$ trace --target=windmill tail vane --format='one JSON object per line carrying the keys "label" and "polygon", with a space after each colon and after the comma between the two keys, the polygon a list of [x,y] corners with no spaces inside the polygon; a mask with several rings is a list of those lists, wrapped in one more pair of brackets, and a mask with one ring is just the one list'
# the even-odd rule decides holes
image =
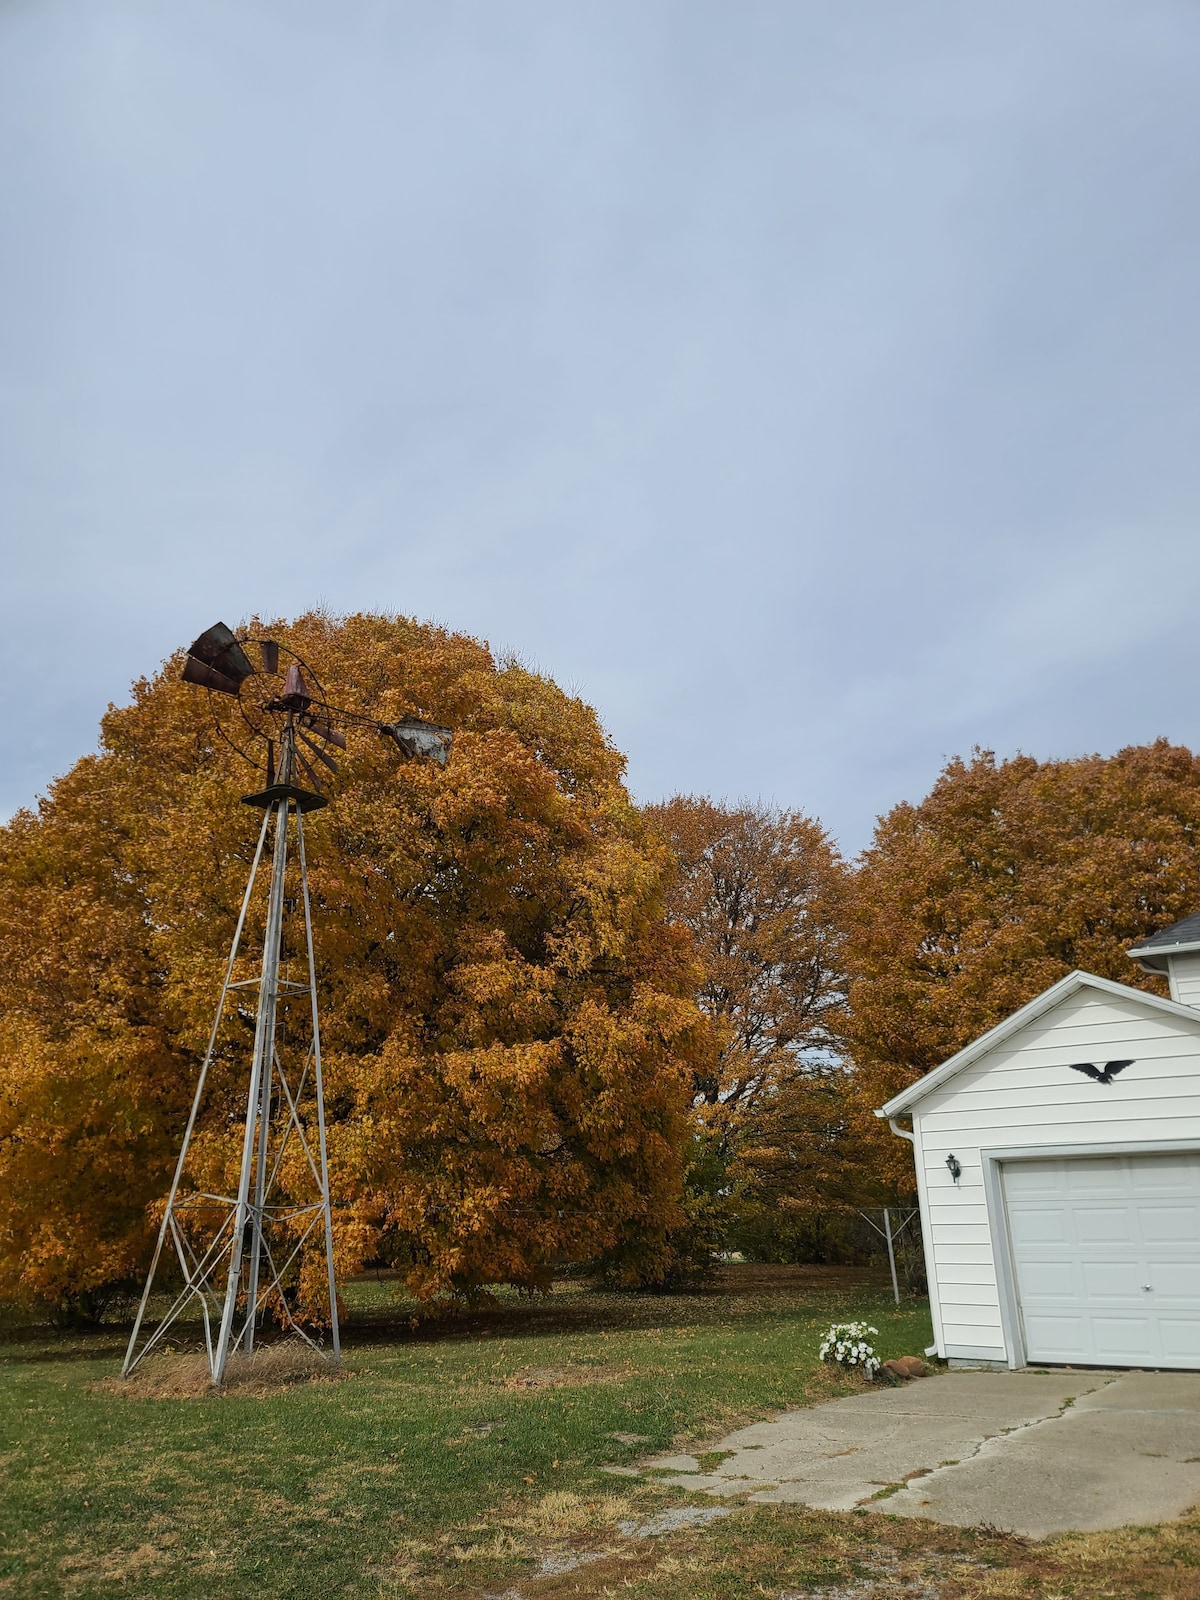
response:
{"label": "windmill tail vane", "polygon": [[[388,723],[330,704],[313,670],[280,641],[241,639],[220,622],[201,634],[188,651],[181,678],[208,694],[217,732],[266,777],[265,787],[241,798],[264,814],[226,961],[219,997],[122,1371],[127,1378],[150,1353],[164,1351],[168,1330],[190,1328],[204,1348],[213,1384],[222,1384],[234,1351],[250,1356],[266,1317],[332,1361],[341,1360],[314,942],[304,837],[304,814],[330,802],[323,785],[340,770],[334,751],[347,751],[346,726],[387,737],[405,760],[428,760],[445,767],[452,730],[410,716]],[[254,1002],[254,1038],[248,1066],[238,1181],[229,1193],[214,1193],[196,1158],[196,1134],[206,1108],[206,1091],[213,1061],[233,1048],[234,1033],[225,1025],[235,1011],[243,1015],[248,999]],[[244,977],[247,924],[258,881],[268,878],[265,928],[257,974]],[[303,1316],[300,1311],[301,1271],[315,1266],[324,1283],[325,1308]],[[219,703],[232,708],[233,718],[216,715]]]}

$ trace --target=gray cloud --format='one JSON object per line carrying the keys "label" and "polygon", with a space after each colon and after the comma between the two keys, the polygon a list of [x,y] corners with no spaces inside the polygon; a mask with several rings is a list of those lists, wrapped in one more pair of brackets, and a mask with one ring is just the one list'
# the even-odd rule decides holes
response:
{"label": "gray cloud", "polygon": [[98,713],[210,620],[325,604],[430,615],[515,650],[594,700],[629,760],[634,791],[758,794],[817,812],[854,849],[881,808],[924,791],[944,756],[979,743],[1048,756],[1195,732],[1193,616],[1200,577],[1197,314],[1200,19],[1188,0],[1038,5],[712,3],[317,4],[45,0],[0,11],[0,526],[4,552],[0,809],[25,803],[93,741]]}

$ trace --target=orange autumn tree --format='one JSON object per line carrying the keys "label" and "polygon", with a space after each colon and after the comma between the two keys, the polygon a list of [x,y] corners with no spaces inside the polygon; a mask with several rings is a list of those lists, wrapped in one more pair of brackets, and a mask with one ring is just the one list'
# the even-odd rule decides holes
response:
{"label": "orange autumn tree", "polygon": [[821,824],[802,814],[757,803],[722,804],[697,796],[677,796],[646,811],[670,846],[677,862],[667,892],[667,916],[693,934],[702,973],[698,999],[713,1027],[714,1055],[693,1081],[693,1111],[697,1132],[688,1178],[692,1212],[700,1214],[705,1200],[714,1225],[728,1240],[756,1250],[767,1236],[779,1244],[782,1222],[807,1228],[814,1214],[838,1208],[843,1197],[830,1194],[829,1174],[843,1176],[858,1152],[845,1138],[846,1069],[832,1046],[845,991],[843,909],[845,866]]}
{"label": "orange autumn tree", "polygon": [[[623,763],[589,708],[521,665],[497,663],[480,642],[397,617],[308,615],[291,624],[258,623],[316,666],[331,700],[388,720],[410,713],[450,725],[456,734],[448,768],[400,763],[387,742],[352,732],[333,805],[311,816],[306,831],[316,927],[339,1273],[373,1260],[399,1265],[417,1296],[472,1292],[492,1282],[542,1288],[560,1264],[595,1260],[627,1282],[658,1280],[672,1267],[671,1232],[678,1229],[690,1082],[708,1047],[687,934],[663,925],[664,848],[650,839],[622,784]],[[94,1310],[112,1291],[136,1283],[148,1259],[155,1206],[165,1197],[260,819],[238,801],[253,775],[214,733],[203,693],[181,683],[177,658],[104,717],[100,750],[54,784],[36,812],[21,811],[0,833],[0,1296]],[[208,1148],[240,1145],[247,1051],[230,1048],[217,1060],[201,1129]],[[251,943],[261,935],[262,905],[252,910]]]}
{"label": "orange autumn tree", "polygon": [[784,1083],[820,1074],[828,1064],[834,1024],[844,1001],[842,901],[845,870],[837,849],[818,822],[802,814],[746,802],[730,807],[702,797],[680,795],[645,810],[648,817],[670,845],[676,861],[666,896],[668,918],[691,932],[701,967],[700,1004],[713,1026],[717,1050],[694,1084],[695,1105],[702,1123],[731,1144]]}
{"label": "orange autumn tree", "polygon": [[855,877],[849,926],[850,1004],[843,1039],[856,1070],[853,1080],[860,1137],[875,1146],[879,1172],[896,1184],[913,1187],[911,1153],[870,1112],[1075,968],[1162,993],[1163,981],[1141,972],[1124,952],[1136,941],[1200,908],[1200,758],[1161,739],[1114,755],[1042,762],[1023,756],[1000,762],[987,750],[949,763],[925,801],[897,806],[880,821]]}

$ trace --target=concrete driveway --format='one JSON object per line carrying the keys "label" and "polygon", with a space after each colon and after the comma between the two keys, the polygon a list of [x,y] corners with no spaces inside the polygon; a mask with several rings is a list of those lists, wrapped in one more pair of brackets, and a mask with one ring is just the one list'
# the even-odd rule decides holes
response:
{"label": "concrete driveway", "polygon": [[1060,1370],[1052,1372],[952,1372],[815,1406],[739,1430],[711,1447],[724,1458],[707,1472],[694,1456],[663,1456],[640,1464],[687,1488],[762,1502],[793,1502],[830,1510],[849,1510],[859,1506],[962,1526],[985,1523],[1036,1539],[1068,1530],[1094,1530],[1175,1519],[1200,1501],[1200,1374]]}

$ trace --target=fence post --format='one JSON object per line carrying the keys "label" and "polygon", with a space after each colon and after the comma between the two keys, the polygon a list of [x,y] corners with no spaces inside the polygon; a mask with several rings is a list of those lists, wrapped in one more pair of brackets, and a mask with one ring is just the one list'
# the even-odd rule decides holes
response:
{"label": "fence post", "polygon": [[890,1218],[889,1208],[883,1208],[884,1226],[893,1291],[896,1306],[900,1306],[900,1295]]}

